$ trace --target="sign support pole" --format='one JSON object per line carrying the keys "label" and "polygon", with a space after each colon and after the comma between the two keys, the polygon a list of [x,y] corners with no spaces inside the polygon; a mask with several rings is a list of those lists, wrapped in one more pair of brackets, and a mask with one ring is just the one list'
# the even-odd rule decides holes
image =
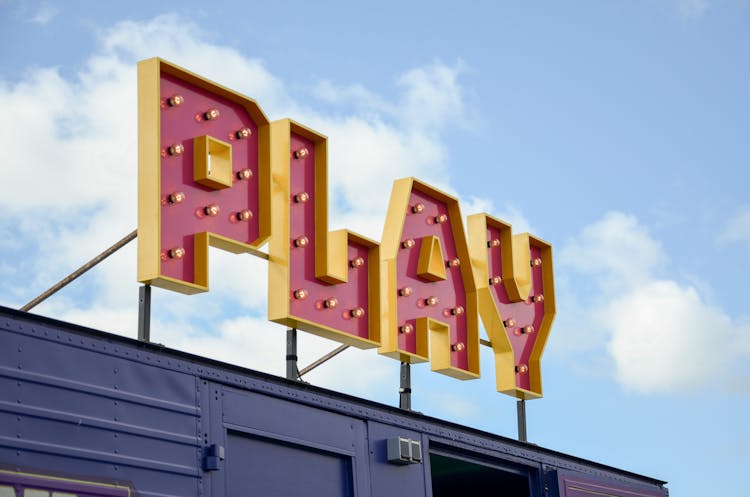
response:
{"label": "sign support pole", "polygon": [[297,364],[298,357],[297,354],[297,328],[288,328],[286,331],[286,378],[288,379],[298,381],[300,376]]}
{"label": "sign support pole", "polygon": [[399,408],[406,410],[411,410],[411,386],[410,365],[409,363],[401,362],[400,369],[400,377],[399,400]]}
{"label": "sign support pole", "polygon": [[518,440],[522,442],[527,442],[526,410],[525,399],[521,399],[517,401],[518,434]]}
{"label": "sign support pole", "polygon": [[146,284],[139,287],[139,305],[138,328],[138,340],[149,342],[150,340],[150,326],[151,304],[151,285]]}

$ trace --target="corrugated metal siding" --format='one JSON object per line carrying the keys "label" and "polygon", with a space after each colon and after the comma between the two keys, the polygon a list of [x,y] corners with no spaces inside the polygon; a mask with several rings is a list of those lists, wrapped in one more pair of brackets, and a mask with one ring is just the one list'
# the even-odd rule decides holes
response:
{"label": "corrugated metal siding", "polygon": [[96,343],[53,329],[29,327],[26,333],[3,332],[0,350],[0,462],[23,468],[49,468],[59,472],[138,481],[141,496],[196,495],[200,476],[200,448],[197,382],[195,376],[143,364],[137,351],[128,351],[126,358],[120,346],[104,342]]}

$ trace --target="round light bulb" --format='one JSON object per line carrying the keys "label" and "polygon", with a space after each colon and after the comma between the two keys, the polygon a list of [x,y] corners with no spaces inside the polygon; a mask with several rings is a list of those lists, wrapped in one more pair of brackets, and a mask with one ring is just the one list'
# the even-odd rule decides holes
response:
{"label": "round light bulb", "polygon": [[184,97],[178,94],[172,96],[167,99],[167,104],[171,107],[176,107],[182,105],[184,102]]}
{"label": "round light bulb", "polygon": [[361,307],[357,307],[352,309],[351,308],[350,313],[351,317],[356,318],[360,318],[364,317],[365,313],[365,309]]}
{"label": "round light bulb", "polygon": [[297,289],[299,290],[295,290],[293,294],[295,299],[299,300],[303,300],[307,298],[308,294],[308,291],[304,289]]}
{"label": "round light bulb", "polygon": [[464,307],[462,306],[457,306],[451,310],[451,314],[456,315],[463,315],[465,311]]}
{"label": "round light bulb", "polygon": [[219,214],[220,210],[219,206],[215,204],[211,204],[205,207],[204,208],[204,213],[208,216],[214,217],[215,216]]}
{"label": "round light bulb", "polygon": [[294,243],[295,247],[306,247],[309,243],[309,239],[305,236],[300,236],[294,240]]}
{"label": "round light bulb", "polygon": [[412,212],[416,214],[421,213],[423,212],[425,208],[424,204],[420,203],[416,203],[412,208]]}
{"label": "round light bulb", "polygon": [[235,137],[238,139],[244,139],[248,138],[252,135],[252,131],[249,127],[245,127],[235,132]]}
{"label": "round light bulb", "polygon": [[176,247],[169,250],[168,253],[169,258],[174,259],[179,259],[183,258],[186,254],[185,248],[181,247]]}
{"label": "round light bulb", "polygon": [[350,266],[353,268],[357,268],[362,267],[365,263],[365,262],[364,258],[360,257],[356,257],[350,261]]}
{"label": "round light bulb", "polygon": [[432,296],[425,299],[425,305],[430,306],[434,306],[438,304],[438,298],[434,296]]}
{"label": "round light bulb", "polygon": [[177,204],[181,203],[185,200],[186,196],[183,192],[175,192],[171,194],[170,194],[167,199],[170,204]]}
{"label": "round light bulb", "polygon": [[309,198],[309,194],[305,192],[302,192],[295,195],[294,196],[294,202],[297,203],[304,203],[308,201],[310,197]]}
{"label": "round light bulb", "polygon": [[399,295],[402,296],[408,296],[412,295],[413,291],[413,289],[412,288],[407,286],[408,287],[404,287],[399,290]]}
{"label": "round light bulb", "polygon": [[235,216],[238,221],[249,221],[253,216],[252,212],[248,209],[245,209],[238,212],[237,212]]}
{"label": "round light bulb", "polygon": [[247,168],[237,172],[237,178],[240,180],[248,180],[252,178],[253,177],[253,173],[251,169]]}
{"label": "round light bulb", "polygon": [[185,147],[181,144],[176,144],[169,146],[167,150],[167,153],[172,156],[176,156],[180,155],[185,152]]}
{"label": "round light bulb", "polygon": [[408,239],[402,242],[402,247],[408,249],[408,248],[412,248],[416,245],[416,241],[413,239]]}
{"label": "round light bulb", "polygon": [[294,156],[296,159],[300,159],[305,157],[310,154],[307,148],[301,148],[295,151],[294,152]]}
{"label": "round light bulb", "polygon": [[213,108],[208,110],[203,114],[204,119],[208,121],[217,119],[219,117],[220,113],[218,109]]}
{"label": "round light bulb", "polygon": [[408,324],[402,325],[399,329],[400,333],[404,334],[408,334],[407,335],[412,333],[414,329],[412,325],[407,323]]}

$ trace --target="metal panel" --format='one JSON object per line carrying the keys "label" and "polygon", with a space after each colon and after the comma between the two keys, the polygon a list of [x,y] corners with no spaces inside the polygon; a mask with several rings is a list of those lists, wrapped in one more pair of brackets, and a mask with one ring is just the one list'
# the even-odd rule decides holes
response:
{"label": "metal panel", "polygon": [[365,423],[354,418],[268,396],[224,386],[221,395],[223,410],[223,423],[227,430],[226,447],[226,495],[248,495],[245,491],[251,489],[261,491],[260,495],[352,495],[369,496],[369,471],[366,443],[367,437]]}
{"label": "metal panel", "polygon": [[549,472],[548,479],[550,483],[552,496],[565,497],[589,497],[593,496],[616,497],[668,497],[668,491],[663,488],[654,488],[643,485],[619,483],[599,478],[593,478],[585,474],[554,470]]}
{"label": "metal panel", "polygon": [[284,443],[274,439],[253,436],[233,431],[227,435],[226,488],[227,495],[261,495],[265,497],[307,497],[311,496],[348,497],[353,495],[353,476],[352,471],[353,457],[309,448],[303,445]]}
{"label": "metal panel", "polygon": [[[93,340],[36,323],[30,327],[6,325],[0,335],[0,463],[42,474],[78,475],[83,478],[105,478],[137,482],[139,495],[196,495],[200,476],[198,422],[200,411],[196,402],[196,380],[195,376],[144,363],[140,352],[101,340]],[[150,357],[156,364],[167,359]]]}
{"label": "metal panel", "polygon": [[388,462],[387,440],[397,437],[401,437],[421,441],[423,455],[427,450],[425,440],[420,432],[399,426],[393,426],[370,421],[368,425],[370,458],[370,463],[372,470],[372,497],[386,497],[398,495],[415,496],[429,495],[428,478],[424,464],[395,465]]}

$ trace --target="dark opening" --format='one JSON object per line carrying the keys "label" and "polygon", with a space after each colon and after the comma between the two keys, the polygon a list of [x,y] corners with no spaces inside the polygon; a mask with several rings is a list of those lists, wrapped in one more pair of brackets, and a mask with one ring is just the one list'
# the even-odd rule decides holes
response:
{"label": "dark opening", "polygon": [[497,496],[501,495],[505,497],[530,497],[530,477],[527,471],[508,468],[500,468],[489,464],[484,464],[439,454],[431,453],[430,458],[433,497],[464,497],[468,495],[474,497]]}

